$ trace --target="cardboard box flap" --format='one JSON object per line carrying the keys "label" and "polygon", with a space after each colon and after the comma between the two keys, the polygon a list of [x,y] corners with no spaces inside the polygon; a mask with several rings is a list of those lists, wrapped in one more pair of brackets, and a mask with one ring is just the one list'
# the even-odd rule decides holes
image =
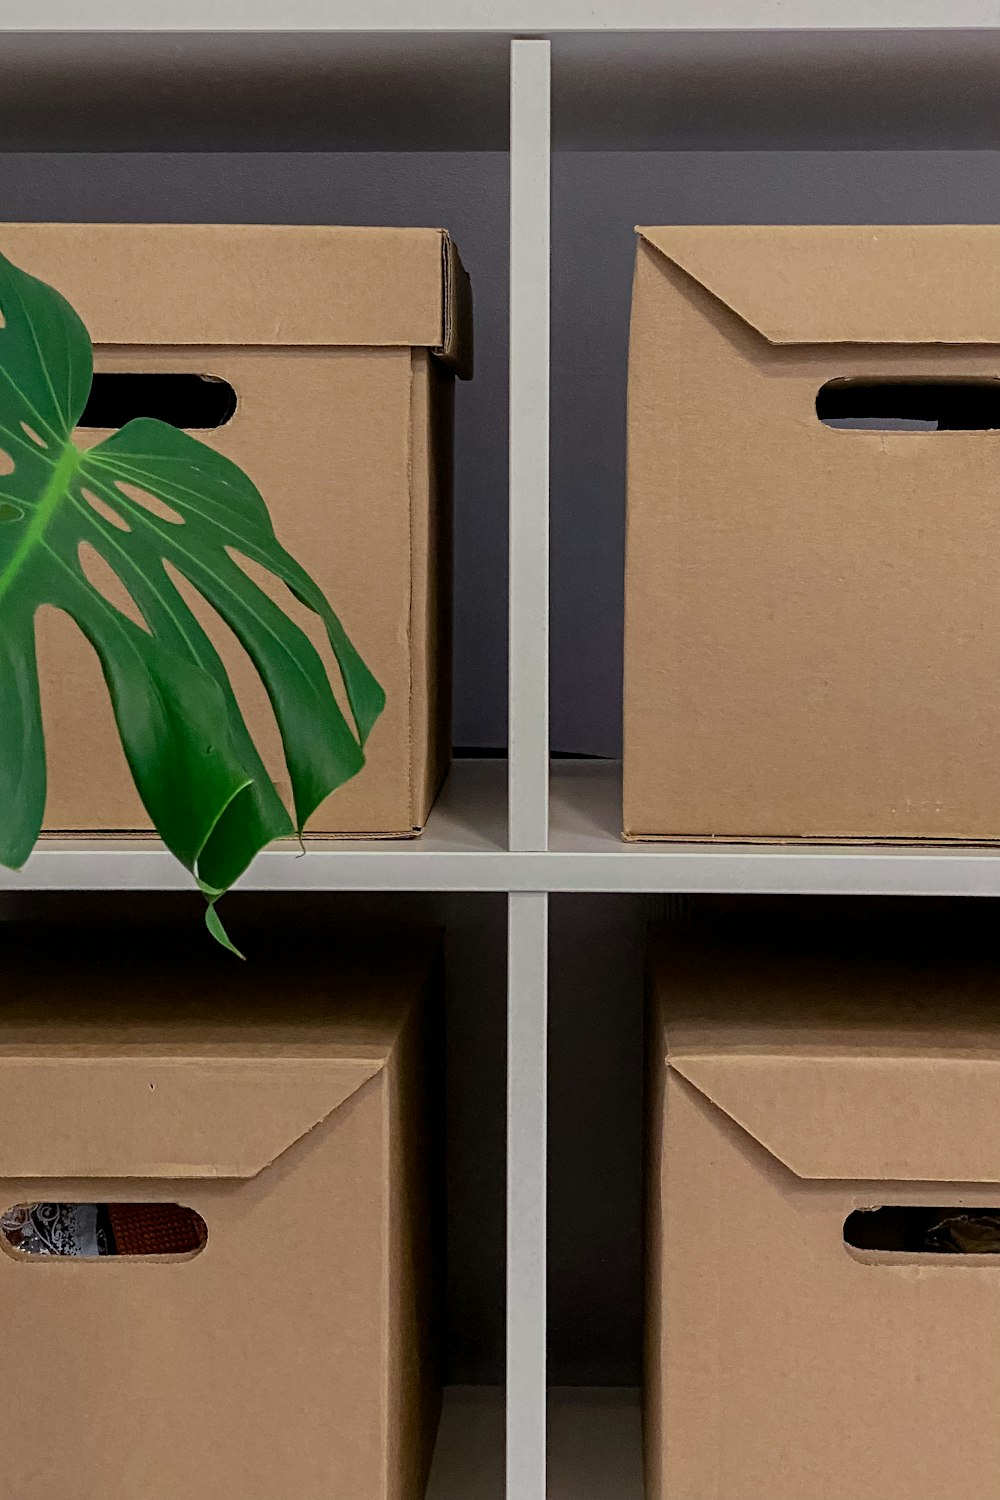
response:
{"label": "cardboard box flap", "polygon": [[671,1058],[669,1065],[801,1179],[973,1183],[1000,1183],[1000,1052],[991,1057],[946,1059],[900,1055],[850,1058],[831,1056],[711,1056]]}
{"label": "cardboard box flap", "polygon": [[0,1057],[0,1179],[197,1179],[254,1177],[328,1117],[381,1069],[378,1059],[170,1057]]}
{"label": "cardboard box flap", "polygon": [[434,229],[292,226],[17,223],[0,225],[0,251],[21,267],[58,288],[79,311],[96,345],[233,346],[427,347],[463,373],[471,369],[471,325],[467,279],[447,233]]}
{"label": "cardboard box flap", "polygon": [[474,372],[474,337],[472,289],[469,277],[462,263],[456,246],[449,236],[443,235],[445,275],[444,331],[442,345],[436,351],[441,359],[462,379],[471,379]]}
{"label": "cardboard box flap", "polygon": [[643,239],[773,344],[875,343],[880,344],[991,344],[1000,342],[1000,226],[713,226],[641,227],[637,231]]}
{"label": "cardboard box flap", "polygon": [[1000,1183],[1000,966],[991,954],[960,938],[951,942],[913,931],[856,933],[831,917],[826,925],[797,929],[790,918],[770,925],[761,914],[751,931],[724,926],[702,935],[675,934],[651,955],[651,983],[667,1065],[796,1174],[805,1179]]}
{"label": "cardboard box flap", "polygon": [[253,1178],[349,1101],[391,1060],[408,1015],[429,979],[437,949],[436,936],[412,933],[373,963],[371,943],[362,935],[258,923],[250,961],[243,966],[197,936],[194,928],[46,926],[47,951],[42,953],[36,924],[11,921],[5,934],[4,983],[0,996],[0,1179]]}

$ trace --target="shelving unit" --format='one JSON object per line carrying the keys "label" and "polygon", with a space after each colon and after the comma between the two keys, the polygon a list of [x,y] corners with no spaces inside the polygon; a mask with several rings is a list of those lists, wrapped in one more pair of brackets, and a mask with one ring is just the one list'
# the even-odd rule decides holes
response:
{"label": "shelving unit", "polygon": [[[405,841],[309,839],[304,853],[293,841],[264,852],[238,886],[243,891],[343,891],[565,893],[671,893],[954,896],[1000,896],[1000,853],[990,848],[867,847],[855,845],[754,845],[699,842],[625,843],[620,835],[621,773],[618,762],[556,759],[550,766],[548,847],[544,850],[515,849],[507,834],[507,762],[496,759],[458,759],[421,838]],[[190,890],[189,876],[154,839],[133,838],[83,840],[46,837],[21,873],[0,870],[0,891]]]}
{"label": "shelving unit", "polygon": [[[690,80],[739,70],[771,60],[779,84],[804,66],[829,84],[846,143],[873,144],[850,136],[852,82],[841,77],[845,50],[894,81],[884,107],[893,144],[974,146],[992,138],[985,116],[1000,59],[1000,0],[732,0],[422,0],[218,0],[209,8],[200,0],[36,0],[31,7],[0,0],[0,127],[8,149],[201,149],[219,127],[209,105],[221,87],[227,99],[225,146],[461,150],[506,149],[509,124],[511,188],[510,760],[458,762],[424,837],[411,843],[331,842],[268,851],[243,881],[244,890],[506,892],[509,897],[507,1363],[506,1462],[500,1456],[505,1415],[495,1403],[457,1391],[448,1405],[430,1500],[544,1500],[546,1493],[546,1189],[548,896],[555,892],[1000,895],[1000,854],[979,850],[623,844],[619,835],[619,770],[613,763],[549,762],[547,651],[549,608],[548,466],[550,149],[656,149],[678,132],[670,97],[694,98]],[[550,1500],[639,1500],[637,1417],[632,1397],[556,1397],[551,1409]],[[47,839],[20,875],[0,875],[4,891],[185,890],[188,879],[155,844],[140,840],[71,842]],[[298,70],[310,85],[310,108],[290,120],[269,115],[276,80]],[[770,142],[791,99],[778,92],[732,125]],[[928,112],[921,83],[944,54],[964,70]],[[705,116],[685,144],[711,145],[716,124]]]}

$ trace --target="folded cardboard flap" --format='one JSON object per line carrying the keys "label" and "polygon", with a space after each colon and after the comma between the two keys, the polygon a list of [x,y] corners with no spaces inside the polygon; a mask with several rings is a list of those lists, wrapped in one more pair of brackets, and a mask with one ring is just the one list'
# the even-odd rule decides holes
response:
{"label": "folded cardboard flap", "polygon": [[724,226],[639,227],[637,232],[652,247],[773,344],[1000,344],[1000,225],[867,226]]}
{"label": "folded cardboard flap", "polygon": [[668,1058],[669,1066],[791,1171],[802,1179],[945,1183],[1000,1183],[1000,1055],[976,1058],[900,1055],[863,1056],[711,1055]]}
{"label": "folded cardboard flap", "polygon": [[437,229],[322,226],[9,223],[0,225],[0,251],[28,272],[56,287],[77,309],[97,346],[242,346],[425,347],[435,351],[460,374],[471,374],[471,297],[458,254],[445,231]]}
{"label": "folded cardboard flap", "polygon": [[824,930],[761,914],[752,932],[725,923],[707,933],[673,934],[651,953],[651,989],[666,1066],[802,1179],[1000,1184],[1000,972],[990,946],[927,932],[855,929],[831,916]]}
{"label": "folded cardboard flap", "polygon": [[0,1178],[5,1180],[253,1178],[329,1117],[382,1069],[385,1058],[97,1056],[70,1054],[63,1056],[0,1056]]}
{"label": "folded cardboard flap", "polygon": [[456,246],[447,234],[441,233],[445,268],[444,279],[444,327],[442,344],[435,351],[443,362],[461,379],[472,379],[474,372],[474,342],[473,299],[470,279],[462,263]]}

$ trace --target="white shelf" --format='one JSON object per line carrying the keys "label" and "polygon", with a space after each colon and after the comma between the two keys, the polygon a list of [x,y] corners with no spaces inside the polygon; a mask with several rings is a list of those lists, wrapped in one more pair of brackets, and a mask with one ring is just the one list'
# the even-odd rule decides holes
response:
{"label": "white shelf", "polygon": [[[676,843],[625,843],[621,836],[621,774],[616,762],[554,761],[551,770],[551,819],[548,852],[509,852],[506,831],[507,764],[501,760],[459,760],[421,838],[409,840],[309,840],[305,856],[292,842],[264,852],[239,884],[242,890],[304,891],[365,890],[407,891],[590,892],[1000,896],[1000,851],[983,848],[956,848]],[[0,891],[64,890],[188,890],[191,878],[154,839],[73,840],[45,838],[21,873],[0,870]]]}
{"label": "white shelf", "polygon": [[995,0],[868,0],[423,0],[418,6],[411,0],[238,0],[218,0],[209,8],[200,0],[149,0],[137,7],[133,0],[90,0],[83,12],[77,0],[38,0],[27,10],[19,0],[4,0],[0,8],[0,29],[40,31],[300,31],[500,33],[509,36],[548,36],[570,32],[741,29],[826,29],[979,27],[1000,24]]}
{"label": "white shelf", "polygon": [[[307,840],[305,855],[293,840],[281,844],[261,854],[239,885],[242,890],[506,890],[506,762],[502,760],[458,760],[454,766],[422,837],[410,839]],[[190,890],[191,878],[156,839],[135,838],[68,839],[44,837],[21,872],[0,869],[0,890]]]}
{"label": "white shelf", "polygon": [[1000,896],[1000,851],[972,848],[755,845],[683,843],[623,843],[621,836],[621,767],[609,762],[555,762],[553,773],[548,889],[692,893]]}

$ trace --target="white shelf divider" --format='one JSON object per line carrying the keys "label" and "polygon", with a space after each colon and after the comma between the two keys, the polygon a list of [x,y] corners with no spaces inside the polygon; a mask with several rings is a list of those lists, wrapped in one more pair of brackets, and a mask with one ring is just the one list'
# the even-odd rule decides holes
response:
{"label": "white shelf divider", "polygon": [[508,899],[507,1168],[507,1361],[506,1500],[546,1500],[547,1266],[547,1068],[548,896],[542,893],[512,893]]}
{"label": "white shelf divider", "polygon": [[[511,45],[510,136],[510,555],[508,860],[524,853],[543,863],[548,845],[549,803],[549,438],[551,175],[551,44],[547,41],[514,40]],[[541,879],[536,890],[509,892],[508,901],[507,1136],[507,1363],[506,1500],[545,1500],[547,1489],[546,1414],[547,1354],[546,1301],[548,898]]]}
{"label": "white shelf divider", "polygon": [[547,41],[513,41],[511,48],[510,134],[510,261],[509,604],[509,831],[511,851],[545,851],[548,839],[549,715],[549,452],[551,140],[551,47]]}

